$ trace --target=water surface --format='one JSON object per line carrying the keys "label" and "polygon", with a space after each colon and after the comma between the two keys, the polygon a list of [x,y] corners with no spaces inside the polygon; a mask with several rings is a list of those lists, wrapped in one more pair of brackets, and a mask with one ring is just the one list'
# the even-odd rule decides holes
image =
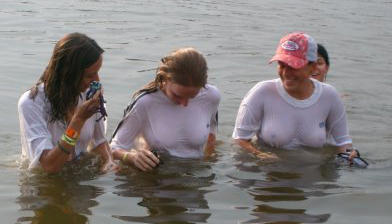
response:
{"label": "water surface", "polygon": [[[392,167],[391,163],[392,123],[392,93],[390,43],[392,39],[392,4],[391,0],[379,1],[322,1],[300,0],[200,1],[172,0],[165,1],[87,0],[78,1],[20,0],[2,0],[0,12],[0,73],[1,117],[0,140],[2,144],[0,152],[0,215],[4,223],[285,223],[389,223],[392,212]],[[100,175],[90,161],[83,161],[59,175],[45,175],[26,172],[16,162],[20,153],[17,98],[36,81],[47,64],[55,42],[68,32],[82,32],[94,38],[105,50],[101,79],[105,88],[109,117],[109,134],[113,131],[132,92],[152,79],[155,67],[162,56],[179,47],[193,46],[205,54],[209,67],[209,82],[219,87],[222,95],[217,153],[217,157],[205,161],[169,159],[158,170],[145,174],[129,168],[118,174]],[[332,63],[327,80],[340,91],[346,106],[350,130],[355,144],[371,164],[367,170],[338,167],[329,159],[330,150],[302,150],[291,152],[277,151],[283,160],[279,163],[265,164],[232,146],[230,137],[239,103],[246,92],[258,81],[277,78],[275,65],[268,65],[267,61],[273,54],[280,37],[291,31],[305,31],[327,47]]]}

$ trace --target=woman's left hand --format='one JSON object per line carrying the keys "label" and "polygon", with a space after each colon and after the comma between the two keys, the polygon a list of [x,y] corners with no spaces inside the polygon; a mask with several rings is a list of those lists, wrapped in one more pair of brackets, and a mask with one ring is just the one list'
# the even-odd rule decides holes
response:
{"label": "woman's left hand", "polygon": [[94,149],[92,150],[95,152],[100,156],[103,162],[100,168],[100,171],[104,173],[111,171],[115,171],[119,170],[119,165],[113,161],[113,159],[108,142],[105,142],[101,144]]}
{"label": "woman's left hand", "polygon": [[[341,146],[338,148],[338,150],[341,154],[342,153],[347,153],[347,149],[351,149],[353,148],[352,144],[349,144]],[[351,150],[349,157],[350,162],[353,158],[358,157],[358,155],[357,150]]]}
{"label": "woman's left hand", "polygon": [[274,162],[279,160],[279,157],[274,153],[269,152],[265,152],[257,151],[259,152],[255,153],[255,156],[260,159],[267,162]]}

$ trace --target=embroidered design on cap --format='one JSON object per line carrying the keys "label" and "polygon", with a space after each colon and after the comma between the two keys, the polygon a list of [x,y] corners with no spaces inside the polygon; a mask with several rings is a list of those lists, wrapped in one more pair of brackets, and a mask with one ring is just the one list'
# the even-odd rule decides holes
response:
{"label": "embroidered design on cap", "polygon": [[299,49],[299,45],[293,41],[288,40],[283,43],[281,45],[282,48],[289,51],[295,51]]}

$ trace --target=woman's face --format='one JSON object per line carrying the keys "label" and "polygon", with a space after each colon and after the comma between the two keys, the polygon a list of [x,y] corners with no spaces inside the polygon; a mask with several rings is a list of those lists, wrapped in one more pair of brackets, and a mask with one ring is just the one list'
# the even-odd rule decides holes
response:
{"label": "woman's face", "polygon": [[295,69],[291,67],[285,63],[280,61],[278,61],[278,73],[281,79],[283,86],[288,93],[300,92],[304,90],[304,88],[305,84],[309,81],[310,75],[313,74],[314,68],[315,67],[314,63],[309,63],[303,67],[299,69]]}
{"label": "woman's face", "polygon": [[83,77],[81,84],[81,90],[79,91],[83,92],[86,91],[89,87],[90,83],[93,81],[99,81],[99,75],[98,73],[101,67],[103,62],[103,58],[101,54],[99,58],[93,65],[92,65],[84,70]]}
{"label": "woman's face", "polygon": [[329,67],[326,63],[326,62],[322,56],[318,55],[318,59],[317,59],[315,72],[312,74],[312,78],[314,78],[320,81],[320,82],[324,82],[326,78],[326,76],[328,72]]}
{"label": "woman's face", "polygon": [[188,105],[188,101],[193,98],[198,94],[201,87],[184,86],[173,82],[169,80],[164,82],[162,88],[162,90],[167,97],[173,102],[179,105],[181,105],[185,107]]}

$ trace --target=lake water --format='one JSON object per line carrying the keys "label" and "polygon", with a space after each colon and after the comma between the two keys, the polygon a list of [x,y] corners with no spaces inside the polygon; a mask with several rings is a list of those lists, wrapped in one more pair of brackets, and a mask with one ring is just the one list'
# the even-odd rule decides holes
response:
{"label": "lake water", "polygon": [[[104,0],[1,0],[0,17],[0,105],[1,117],[0,140],[2,144],[0,152],[0,211],[1,223],[390,223],[392,216],[392,146],[392,81],[391,77],[392,0],[350,0],[340,1],[284,0],[190,1],[184,0],[150,1]],[[90,161],[82,161],[58,175],[33,174],[19,168],[18,161],[20,151],[17,98],[36,81],[47,64],[55,42],[67,33],[76,31],[85,33],[95,39],[105,50],[101,79],[105,88],[109,117],[109,134],[113,131],[132,92],[151,80],[159,59],[172,50],[184,46],[193,46],[205,54],[209,67],[209,82],[219,87],[222,95],[217,153],[217,157],[206,161],[167,159],[163,166],[151,173],[143,173],[130,169],[118,174],[99,175]],[[277,77],[276,67],[267,63],[274,52],[280,37],[292,31],[305,31],[327,47],[332,62],[327,81],[338,89],[345,103],[351,135],[355,144],[370,164],[367,170],[336,166],[328,156],[329,150],[300,150],[292,152],[278,151],[283,161],[273,164],[265,164],[243,152],[231,144],[231,135],[237,110],[242,97],[256,82]]]}

